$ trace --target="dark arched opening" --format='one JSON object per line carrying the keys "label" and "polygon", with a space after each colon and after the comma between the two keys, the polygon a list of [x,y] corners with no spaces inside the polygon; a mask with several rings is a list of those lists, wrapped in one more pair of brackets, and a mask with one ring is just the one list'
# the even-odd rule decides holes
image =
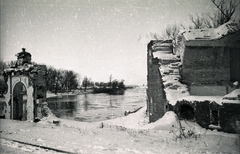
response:
{"label": "dark arched opening", "polygon": [[184,104],[182,106],[181,104],[179,108],[179,112],[180,116],[179,114],[180,118],[181,118],[189,120],[194,119],[194,110],[190,105]]}
{"label": "dark arched opening", "polygon": [[[13,93],[13,107],[11,107],[11,119],[18,120],[26,120],[27,118],[26,109],[27,97],[26,92],[26,88],[23,83],[19,82],[14,86]],[[11,106],[11,103],[10,104]]]}

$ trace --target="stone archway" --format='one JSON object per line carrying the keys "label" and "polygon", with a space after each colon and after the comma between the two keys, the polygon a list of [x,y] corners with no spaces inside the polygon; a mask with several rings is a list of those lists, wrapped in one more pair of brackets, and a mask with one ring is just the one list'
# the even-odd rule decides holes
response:
{"label": "stone archway", "polygon": [[14,120],[26,120],[27,118],[27,111],[26,107],[27,101],[27,93],[26,88],[22,82],[17,82],[19,83],[16,83],[13,89],[13,106],[10,110],[11,113],[10,118]]}
{"label": "stone archway", "polygon": [[[34,100],[33,93],[33,89],[32,85],[29,84],[29,80],[31,80],[26,76],[20,75],[22,76],[12,76],[12,78],[9,74],[8,78],[8,82],[7,83],[9,88],[7,93],[5,96],[5,101],[7,104],[7,111],[5,114],[6,119],[21,120],[33,120],[34,118],[33,111],[34,107],[33,100]],[[11,105],[12,103],[13,105],[13,106]],[[11,95],[12,93],[12,97]]]}
{"label": "stone archway", "polygon": [[185,119],[190,120],[194,119],[194,111],[193,107],[189,106],[191,105],[185,104],[183,104],[179,106],[179,114],[181,118]]}
{"label": "stone archway", "polygon": [[16,54],[17,58],[17,62],[8,68],[4,70],[4,76],[6,80],[8,87],[8,92],[4,95],[5,99],[6,106],[4,110],[5,111],[3,116],[7,119],[20,120],[27,120],[32,121],[37,115],[36,109],[40,101],[46,100],[46,77],[47,75],[46,70],[47,70],[45,65],[33,65],[31,62],[31,54],[25,51],[25,48],[22,48],[22,52]]}

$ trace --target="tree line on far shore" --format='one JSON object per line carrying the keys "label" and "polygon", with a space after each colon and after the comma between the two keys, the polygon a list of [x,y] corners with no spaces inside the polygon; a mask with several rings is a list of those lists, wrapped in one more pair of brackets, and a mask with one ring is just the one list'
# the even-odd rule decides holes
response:
{"label": "tree line on far shore", "polygon": [[[46,90],[56,94],[59,93],[66,92],[70,92],[73,90],[82,90],[86,91],[87,89],[100,88],[107,88],[105,87],[118,88],[125,89],[124,80],[119,81],[115,79],[113,81],[112,78],[112,74],[110,77],[110,81],[108,82],[95,82],[91,81],[91,78],[85,76],[82,80],[81,75],[71,70],[57,69],[51,66],[47,66],[46,85]],[[14,65],[17,61],[5,62],[0,61],[0,96],[3,96],[7,91],[7,83],[5,83],[3,74],[4,70],[5,69],[9,68]],[[33,62],[32,64],[37,66],[37,64]]]}
{"label": "tree line on far shore", "polygon": [[107,88],[116,89],[125,89],[126,87],[125,88],[124,80],[120,80],[120,81],[116,79],[113,80],[112,75],[110,75],[109,80],[109,82],[93,82],[92,83],[91,78],[85,77],[84,78],[82,82],[82,87],[84,88],[85,92],[87,88],[96,89],[101,89],[99,88],[103,89]]}

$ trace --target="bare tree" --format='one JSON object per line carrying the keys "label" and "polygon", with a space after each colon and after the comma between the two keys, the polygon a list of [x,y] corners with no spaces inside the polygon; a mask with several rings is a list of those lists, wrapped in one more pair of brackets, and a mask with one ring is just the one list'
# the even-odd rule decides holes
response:
{"label": "bare tree", "polygon": [[78,74],[71,70],[70,71],[66,70],[68,71],[64,71],[62,79],[62,85],[64,85],[63,87],[67,89],[68,91],[68,92],[72,90],[73,89],[77,89],[78,85],[79,85],[78,82],[79,84]]}
{"label": "bare tree", "polygon": [[240,0],[211,0],[213,4],[217,7],[218,11],[216,14],[218,15],[216,15],[214,20],[217,20],[214,22],[216,22],[220,25],[221,25],[229,21],[233,15],[236,10],[236,9],[240,2],[238,1]]}
{"label": "bare tree", "polygon": [[54,67],[50,66],[48,66],[47,69],[47,89],[57,94],[59,91],[59,90],[63,91],[67,90],[68,92],[74,89],[78,89],[77,88],[79,85],[79,75],[73,71],[69,70],[55,69]]}
{"label": "bare tree", "polygon": [[163,36],[162,37],[166,40],[171,39],[172,40],[176,39],[175,38],[178,34],[180,30],[180,26],[175,23],[173,24],[171,24],[167,25],[166,29],[164,30],[162,34]]}
{"label": "bare tree", "polygon": [[62,73],[61,74],[62,70],[57,70],[56,68],[54,74],[55,72],[55,83],[54,84],[55,88],[54,92],[55,90],[55,94],[57,94],[59,89],[61,86],[60,85],[63,78]]}
{"label": "bare tree", "polygon": [[200,29],[205,27],[207,28],[211,28],[213,27],[212,24],[209,13],[207,17],[205,14],[202,14],[200,17],[197,13],[195,18],[194,19],[193,15],[190,14],[189,17],[190,15],[190,19],[194,25],[194,29]]}
{"label": "bare tree", "polygon": [[192,14],[191,16],[190,14],[190,19],[193,23],[195,27],[193,28],[198,29],[206,27],[208,28],[217,27],[227,22],[232,18],[234,13],[235,13],[238,6],[240,2],[238,1],[240,0],[211,0],[214,5],[215,5],[217,10],[211,14],[209,13],[202,14],[201,16],[196,15],[195,19]]}
{"label": "bare tree", "polygon": [[146,35],[146,38],[149,40],[163,40],[163,37],[156,33],[150,32],[150,33]]}

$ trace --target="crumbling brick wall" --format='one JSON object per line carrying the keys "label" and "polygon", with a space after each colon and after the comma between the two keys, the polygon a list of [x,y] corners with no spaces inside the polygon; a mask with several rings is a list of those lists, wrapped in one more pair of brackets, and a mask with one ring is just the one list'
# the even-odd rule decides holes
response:
{"label": "crumbling brick wall", "polygon": [[[183,105],[187,105],[193,108],[194,113],[194,120],[201,126],[205,128],[211,128],[208,126],[212,125],[219,126],[223,131],[231,133],[240,133],[240,126],[239,128],[240,116],[239,112],[240,110],[240,104],[234,103],[223,103],[222,105],[215,103],[217,102],[207,100],[203,101],[192,101],[186,100],[182,99],[184,100],[178,100],[176,104],[174,106],[174,111],[178,116],[179,118],[183,118],[180,112],[181,112],[181,108]],[[214,115],[213,111],[216,111],[217,115]]]}
{"label": "crumbling brick wall", "polygon": [[183,66],[182,78],[184,83],[188,85],[192,85],[192,84],[201,86],[202,85],[216,85],[220,86],[225,85],[230,81],[229,52],[228,51],[224,51],[224,48],[220,47],[198,47],[186,46],[185,49],[183,59],[183,63],[182,68]]}

